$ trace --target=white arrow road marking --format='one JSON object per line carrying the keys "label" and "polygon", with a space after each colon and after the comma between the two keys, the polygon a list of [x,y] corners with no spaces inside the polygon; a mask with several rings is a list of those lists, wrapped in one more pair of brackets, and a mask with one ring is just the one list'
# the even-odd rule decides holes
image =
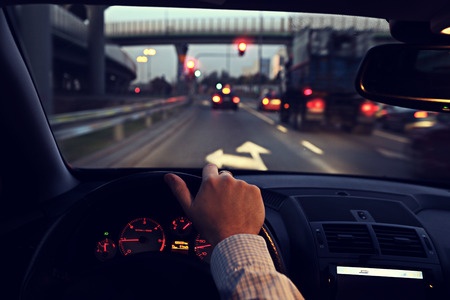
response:
{"label": "white arrow road marking", "polygon": [[224,154],[223,149],[219,149],[210,154],[206,156],[206,161],[216,164],[220,168],[226,166],[235,168],[252,169],[265,171],[268,170],[263,161],[260,154],[270,154],[271,152],[267,149],[260,146],[254,143],[248,141],[235,149],[239,153],[250,153],[251,157],[242,156],[229,154]]}

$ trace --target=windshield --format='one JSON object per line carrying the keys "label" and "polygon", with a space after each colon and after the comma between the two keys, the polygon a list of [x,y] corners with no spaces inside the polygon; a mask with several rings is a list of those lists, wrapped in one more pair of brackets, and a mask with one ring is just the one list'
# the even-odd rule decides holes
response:
{"label": "windshield", "polygon": [[[131,7],[98,7],[78,5],[39,5],[11,7],[10,12],[13,25],[63,157],[73,168],[200,168],[209,162],[225,168],[267,171],[283,171],[325,174],[344,174],[377,177],[421,180],[428,178],[439,181],[444,179],[449,163],[444,159],[449,151],[447,122],[440,122],[436,113],[397,109],[363,99],[355,92],[354,79],[360,62],[367,50],[375,45],[395,42],[389,35],[387,21],[357,17],[314,15],[299,13],[251,11],[222,11],[191,9]],[[268,92],[275,97],[265,97]]]}

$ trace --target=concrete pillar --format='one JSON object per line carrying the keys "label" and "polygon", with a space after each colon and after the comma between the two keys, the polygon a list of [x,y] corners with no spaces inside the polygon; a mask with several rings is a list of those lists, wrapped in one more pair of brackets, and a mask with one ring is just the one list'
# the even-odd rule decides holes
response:
{"label": "concrete pillar", "polygon": [[105,66],[105,48],[104,25],[104,6],[88,6],[88,17],[89,23],[88,30],[88,34],[89,70],[89,84],[91,93],[94,95],[100,96],[105,94],[106,69]]}
{"label": "concrete pillar", "polygon": [[45,110],[47,114],[53,114],[55,107],[53,97],[53,52],[50,13],[51,5],[23,5],[18,15],[20,20],[22,34],[27,56],[29,57],[32,75],[36,83],[37,89]]}
{"label": "concrete pillar", "polygon": [[184,68],[185,60],[188,49],[188,45],[185,43],[178,43],[180,44],[175,44],[175,47],[177,55],[177,89],[176,89],[178,94],[180,94],[186,91],[186,85],[184,73]]}

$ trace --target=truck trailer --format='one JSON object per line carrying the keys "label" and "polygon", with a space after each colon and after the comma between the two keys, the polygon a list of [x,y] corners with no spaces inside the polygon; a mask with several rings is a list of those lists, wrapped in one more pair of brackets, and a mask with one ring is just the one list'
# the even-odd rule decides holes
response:
{"label": "truck trailer", "polygon": [[377,44],[390,41],[385,34],[368,31],[357,31],[353,29],[338,29],[327,28],[315,29],[308,28],[298,31],[293,40],[292,53],[285,67],[285,72],[282,78],[282,88],[283,92],[280,113],[280,122],[288,123],[298,130],[305,130],[314,129],[323,126],[333,126],[351,132],[366,134],[371,134],[375,124],[378,104],[362,98],[355,90],[355,77],[361,61],[367,50]]}

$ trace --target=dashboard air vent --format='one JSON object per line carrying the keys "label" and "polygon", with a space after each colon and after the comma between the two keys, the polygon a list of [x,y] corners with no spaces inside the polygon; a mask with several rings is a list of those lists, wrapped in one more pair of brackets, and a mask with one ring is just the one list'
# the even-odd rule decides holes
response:
{"label": "dashboard air vent", "polygon": [[327,240],[328,246],[330,252],[339,253],[371,254],[375,254],[375,249],[367,227],[365,225],[345,224],[322,224],[325,234]]}
{"label": "dashboard air vent", "polygon": [[374,231],[378,240],[381,252],[384,255],[406,256],[413,257],[427,257],[423,247],[415,229],[409,228],[396,227],[384,226],[373,226]]}

